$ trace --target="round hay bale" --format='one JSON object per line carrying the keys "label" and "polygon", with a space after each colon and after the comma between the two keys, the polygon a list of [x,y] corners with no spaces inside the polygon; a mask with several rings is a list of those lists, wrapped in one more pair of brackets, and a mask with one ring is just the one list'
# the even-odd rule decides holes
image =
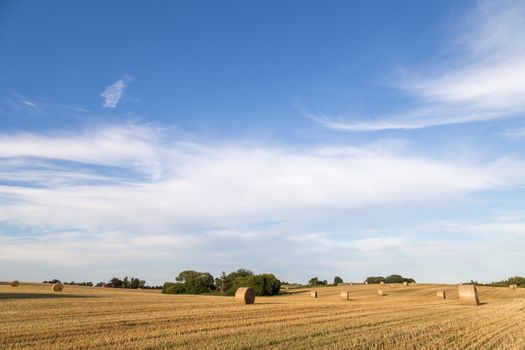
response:
{"label": "round hay bale", "polygon": [[237,289],[235,296],[235,301],[240,304],[253,304],[255,300],[255,293],[253,289],[248,287],[242,287]]}
{"label": "round hay bale", "polygon": [[378,290],[377,293],[379,296],[384,296],[385,295],[383,291],[384,290]]}
{"label": "round hay bale", "polygon": [[350,283],[350,286],[353,286],[353,283]]}
{"label": "round hay bale", "polygon": [[458,293],[461,306],[462,305],[476,305],[476,306],[480,304],[479,299],[478,293],[475,285],[461,285],[459,286],[458,287]]}
{"label": "round hay bale", "polygon": [[318,296],[318,295],[317,291],[312,291],[311,290],[310,295],[312,298],[317,298]]}
{"label": "round hay bale", "polygon": [[64,286],[60,283],[55,283],[57,284],[53,284],[52,289],[53,292],[62,292],[64,288]]}
{"label": "round hay bale", "polygon": [[443,290],[438,291],[436,292],[436,296],[441,299],[446,299],[446,292]]}
{"label": "round hay bale", "polygon": [[380,283],[380,285],[384,285],[385,284],[382,280]]}
{"label": "round hay bale", "polygon": [[342,291],[340,294],[341,300],[349,300],[350,298],[350,292],[348,291]]}
{"label": "round hay bale", "polygon": [[18,287],[20,283],[19,282],[18,280],[15,280],[11,282],[11,287]]}
{"label": "round hay bale", "polygon": [[404,281],[406,282],[403,282],[404,287],[405,286],[408,286],[408,282]]}
{"label": "round hay bale", "polygon": [[517,287],[517,285],[515,284],[513,284],[509,286],[509,288],[514,289],[518,288]]}

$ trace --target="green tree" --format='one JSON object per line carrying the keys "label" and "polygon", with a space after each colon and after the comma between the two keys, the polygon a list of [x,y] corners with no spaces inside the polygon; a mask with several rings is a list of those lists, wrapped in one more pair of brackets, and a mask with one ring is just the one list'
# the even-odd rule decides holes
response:
{"label": "green tree", "polygon": [[336,284],[343,283],[343,279],[341,277],[337,276],[335,277],[334,278],[334,284]]}
{"label": "green tree", "polygon": [[365,281],[369,284],[379,284],[380,282],[384,282],[384,277],[380,276],[376,276],[378,277],[368,277]]}
{"label": "green tree", "polygon": [[177,282],[175,283],[171,282],[167,282],[163,285],[162,289],[162,293],[167,294],[184,294],[186,293],[186,289],[183,283]]}
{"label": "green tree", "polygon": [[110,280],[109,286],[115,288],[122,288],[123,284],[123,281],[118,278],[114,277]]}
{"label": "green tree", "polygon": [[319,281],[318,277],[314,277],[310,279],[309,278],[308,285],[313,286],[317,286],[319,285]]}
{"label": "green tree", "polygon": [[258,275],[253,275],[246,277],[237,277],[234,281],[233,285],[230,289],[228,294],[233,295],[238,288],[243,287],[248,287],[252,288],[257,296],[270,296],[278,294],[281,286],[281,282],[272,274],[260,274]]}
{"label": "green tree", "polygon": [[191,270],[187,270],[182,272],[176,277],[176,281],[184,284],[185,289],[187,294],[197,294],[210,293],[215,289],[214,280],[213,276],[209,273],[205,272],[200,272]]}

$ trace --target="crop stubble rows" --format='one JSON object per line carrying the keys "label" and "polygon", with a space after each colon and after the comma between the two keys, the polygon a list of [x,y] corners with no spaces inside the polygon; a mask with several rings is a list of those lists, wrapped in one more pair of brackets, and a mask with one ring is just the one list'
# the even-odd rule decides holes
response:
{"label": "crop stubble rows", "polygon": [[[287,348],[374,349],[391,348],[420,349],[477,349],[482,348],[525,349],[525,291],[500,288],[479,288],[483,305],[476,307],[458,305],[455,285],[427,285],[384,287],[387,296],[380,297],[376,295],[377,286],[357,286],[320,288],[318,299],[310,298],[307,290],[296,290],[296,294],[267,298],[257,298],[255,305],[237,305],[229,297],[162,295],[154,291],[101,289],[66,286],[64,293],[52,293],[47,285],[23,285],[17,288],[1,285],[0,290],[0,348],[91,349],[105,347],[128,349],[164,349],[177,348],[196,349],[211,348],[232,349],[243,348],[258,349]],[[349,301],[339,301],[339,292],[350,289],[351,297]],[[447,300],[436,299],[435,292],[441,288],[447,291]]]}

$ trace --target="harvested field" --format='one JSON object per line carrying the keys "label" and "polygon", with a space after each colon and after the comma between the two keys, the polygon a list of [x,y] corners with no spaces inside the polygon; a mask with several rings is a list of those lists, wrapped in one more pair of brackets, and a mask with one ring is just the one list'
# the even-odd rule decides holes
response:
{"label": "harvested field", "polygon": [[[49,285],[29,285],[22,283],[16,290],[8,285],[0,285],[0,349],[98,349],[102,348],[121,349],[206,349],[295,349],[314,348],[337,349],[478,349],[482,348],[525,349],[525,289],[478,287],[481,306],[463,306],[459,303],[456,285],[415,285],[410,288],[393,288],[385,297],[377,298],[377,285],[364,285],[318,288],[318,299],[310,298],[310,290],[294,289],[293,294],[274,297],[257,297],[254,305],[239,305],[230,297],[174,295],[162,295],[158,291],[128,290],[65,286],[63,293],[53,293]],[[447,292],[447,300],[438,300],[435,293],[441,289]],[[347,290],[351,293],[349,301],[341,301],[341,292]]]}

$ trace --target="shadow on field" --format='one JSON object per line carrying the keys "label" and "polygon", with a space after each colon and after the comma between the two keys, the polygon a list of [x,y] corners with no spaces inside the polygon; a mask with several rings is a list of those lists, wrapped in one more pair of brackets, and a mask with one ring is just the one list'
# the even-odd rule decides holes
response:
{"label": "shadow on field", "polygon": [[94,298],[97,296],[81,295],[55,294],[37,293],[0,293],[0,300],[15,299],[49,299],[72,298]]}

